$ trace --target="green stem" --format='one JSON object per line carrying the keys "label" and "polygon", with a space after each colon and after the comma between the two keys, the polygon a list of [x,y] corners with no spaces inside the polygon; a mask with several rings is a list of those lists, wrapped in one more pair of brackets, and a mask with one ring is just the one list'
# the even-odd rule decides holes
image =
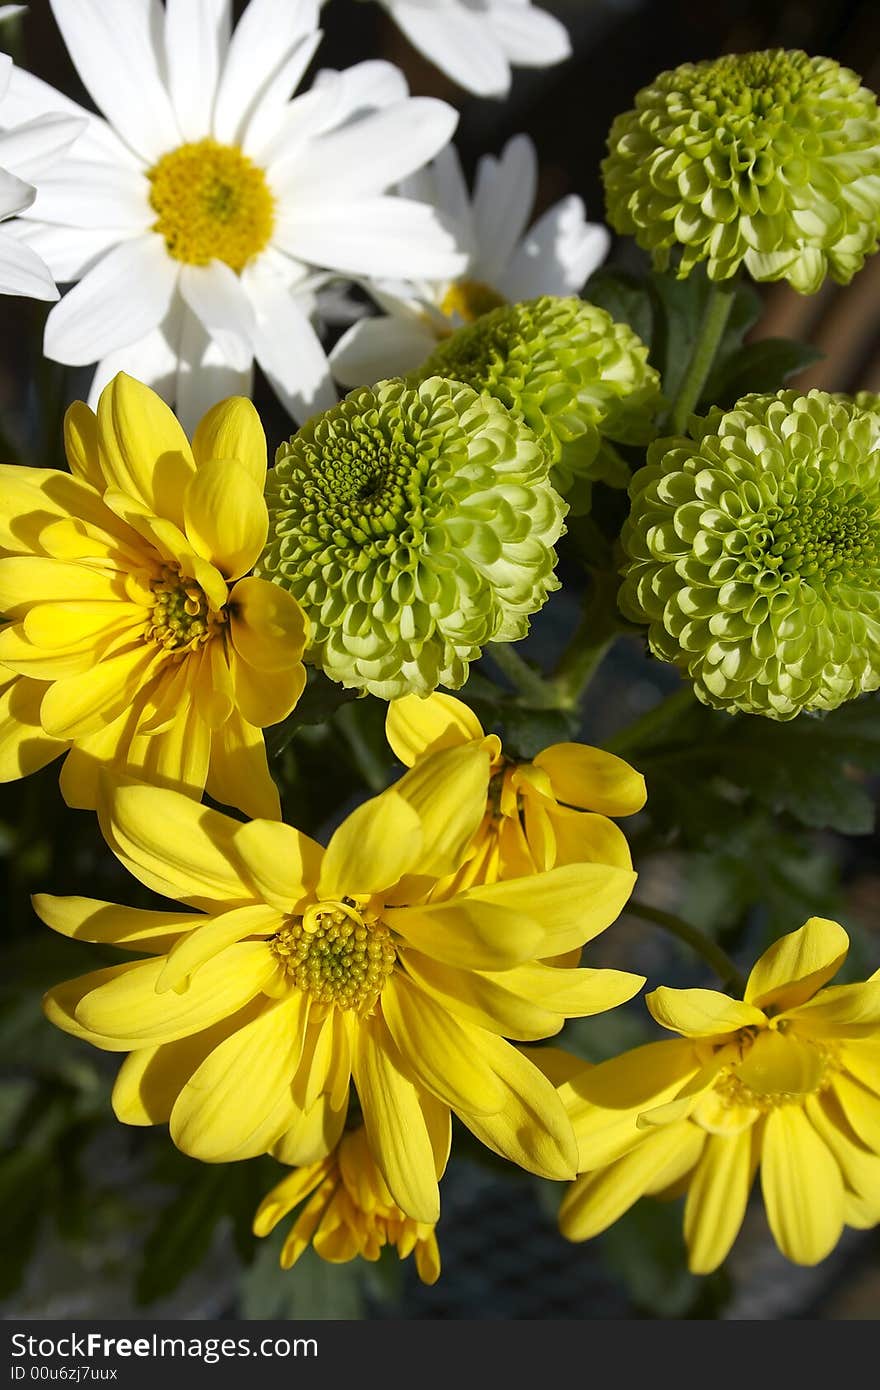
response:
{"label": "green stem", "polygon": [[670,428],[674,434],[682,434],[686,429],[688,418],[699,402],[727,324],[734,298],[735,286],[733,280],[719,284],[713,281],[710,285],[709,295],[699,333],[693,348],[689,363],[674,400],[670,417]]}
{"label": "green stem", "polygon": [[702,931],[673,914],[635,900],[630,900],[625,908],[627,912],[664,929],[690,947],[709,964],[719,977],[723,984],[731,986],[741,996],[745,989],[745,979],[728,954],[713,940]]}
{"label": "green stem", "polygon": [[528,705],[535,708],[549,708],[556,707],[557,701],[554,690],[539,672],[534,671],[515,651],[512,643],[492,643],[488,649],[488,653],[497,667],[507,678]]}
{"label": "green stem", "polygon": [[572,710],[578,709],[585,691],[620,629],[616,611],[617,577],[594,571],[579,624],[561,657],[551,684],[555,692],[557,707]]}
{"label": "green stem", "polygon": [[692,685],[683,685],[620,732],[604,742],[604,748],[617,754],[628,753],[651,741],[668,724],[676,719],[692,705],[696,698]]}

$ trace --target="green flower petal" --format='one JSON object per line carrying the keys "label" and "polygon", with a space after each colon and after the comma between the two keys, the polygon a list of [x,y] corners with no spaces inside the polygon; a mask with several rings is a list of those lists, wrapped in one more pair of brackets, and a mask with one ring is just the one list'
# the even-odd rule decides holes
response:
{"label": "green flower petal", "polygon": [[787,720],[804,710],[829,710],[880,685],[880,415],[876,398],[864,392],[860,403],[815,390],[804,396],[794,391],[744,397],[729,413],[716,409],[691,423],[691,437],[657,440],[630,486],[632,510],[621,537],[628,560],[619,600],[626,616],[649,625],[649,643],[656,656],[680,666],[693,680],[698,697],[709,705]]}
{"label": "green flower petal", "polygon": [[433,378],[414,388],[397,379],[352,392],[343,402],[314,419],[278,451],[268,483],[269,539],[257,571],[294,593],[310,619],[312,640],[305,657],[345,686],[366,690],[388,701],[412,692],[425,696],[439,685],[458,689],[486,642],[519,640],[528,631],[529,619],[557,587],[554,544],[562,533],[566,506],[550,483],[547,458],[531,430],[498,402],[459,383]]}
{"label": "green flower petal", "polygon": [[608,139],[609,154],[603,164],[608,220],[618,232],[632,236],[652,255],[656,268],[666,269],[673,247],[682,248],[677,274],[683,279],[701,261],[714,281],[729,279],[743,264],[756,281],[787,279],[800,293],[815,294],[828,274],[846,284],[877,247],[880,230],[880,116],[875,95],[863,86],[858,75],[828,58],[813,58],[800,51],[769,50],[725,57],[664,72],[637,95],[634,109],[616,118]]}

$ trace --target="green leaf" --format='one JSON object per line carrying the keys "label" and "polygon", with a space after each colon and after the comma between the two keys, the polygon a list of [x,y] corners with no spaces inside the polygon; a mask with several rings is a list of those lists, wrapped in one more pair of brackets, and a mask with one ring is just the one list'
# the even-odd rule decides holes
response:
{"label": "green leaf", "polygon": [[643,341],[650,346],[654,331],[654,308],[650,291],[644,279],[625,272],[602,270],[591,277],[584,289],[582,297],[587,301],[605,310],[616,321],[628,324]]}
{"label": "green leaf", "polygon": [[686,1249],[683,1236],[681,1203],[642,1199],[601,1236],[601,1248],[610,1267],[622,1278],[635,1305],[649,1316],[660,1318],[717,1317],[729,1296],[729,1284],[723,1272],[703,1279],[688,1272]]}
{"label": "green leaf", "polygon": [[727,356],[720,355],[706,385],[702,398],[703,402],[726,407],[731,406],[742,396],[751,392],[776,392],[786,380],[822,358],[824,354],[813,346],[784,338],[766,338],[753,343],[746,344]]}
{"label": "green leaf", "polygon": [[314,668],[309,668],[307,684],[294,710],[283,721],[266,730],[266,746],[270,762],[278,757],[301,727],[326,723],[339,708],[357,699],[359,692],[344,688]]}

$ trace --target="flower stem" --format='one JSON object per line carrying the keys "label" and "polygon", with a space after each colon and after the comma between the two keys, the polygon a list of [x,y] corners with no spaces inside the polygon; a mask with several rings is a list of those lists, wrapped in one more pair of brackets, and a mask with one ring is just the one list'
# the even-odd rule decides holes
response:
{"label": "flower stem", "polygon": [[745,990],[745,979],[729,955],[710,937],[702,931],[673,914],[635,900],[630,900],[625,908],[627,912],[661,927],[693,949],[716,972],[723,984],[731,986],[741,996]]}
{"label": "flower stem", "polygon": [[557,705],[555,692],[541,674],[530,667],[515,651],[512,643],[492,643],[488,649],[488,653],[497,667],[507,678],[527,704],[535,708],[551,708]]}
{"label": "flower stem", "polygon": [[584,604],[580,622],[561,657],[551,684],[555,693],[555,702],[560,709],[573,710],[578,709],[585,691],[620,629],[616,608],[616,595],[619,581],[616,576],[594,572]]}
{"label": "flower stem", "polygon": [[732,280],[722,283],[710,282],[709,296],[697,339],[694,345],[689,363],[674,400],[670,417],[670,428],[674,434],[681,434],[685,431],[688,418],[698,404],[710,372],[728,321],[734,299],[735,285]]}
{"label": "flower stem", "polygon": [[604,742],[604,748],[617,754],[627,753],[649,742],[670,723],[676,719],[692,705],[696,698],[692,685],[688,684],[682,686],[620,732]]}

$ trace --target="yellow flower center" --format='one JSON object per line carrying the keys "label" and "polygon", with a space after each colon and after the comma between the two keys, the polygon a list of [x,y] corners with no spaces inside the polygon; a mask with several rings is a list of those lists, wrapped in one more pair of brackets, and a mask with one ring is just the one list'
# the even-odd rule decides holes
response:
{"label": "yellow flower center", "polygon": [[396,952],[389,929],[377,920],[367,920],[349,898],[341,901],[326,901],[311,906],[302,917],[291,921],[273,938],[272,949],[296,987],[309,993],[317,1002],[364,1015],[370,1011],[395,965]]}
{"label": "yellow flower center", "polygon": [[820,1093],[829,1086],[839,1063],[833,1046],[817,1040],[800,1038],[780,1030],[763,1030],[756,1035],[749,1029],[740,1034],[741,1060],[721,1070],[714,1084],[715,1095],[725,1107],[745,1107],[767,1112],[784,1105],[802,1104],[808,1095]]}
{"label": "yellow flower center", "polygon": [[147,634],[153,641],[171,651],[195,650],[211,638],[226,619],[225,611],[218,614],[212,611],[202,588],[193,580],[182,576],[177,568],[169,565],[164,567],[161,577],[150,584],[152,600]]}
{"label": "yellow flower center", "polygon": [[485,314],[506,304],[505,298],[487,284],[473,280],[463,279],[453,284],[448,290],[441,304],[441,311],[448,317],[453,318],[457,316],[466,323],[472,323]]}
{"label": "yellow flower center", "polygon": [[268,244],[275,225],[275,204],[263,171],[236,146],[223,145],[209,138],[193,143],[187,143],[163,156],[147,174],[151,184],[150,201],[158,217],[152,228],[164,237],[169,255],[178,260],[193,265],[207,265],[213,259],[222,260],[237,273]]}

